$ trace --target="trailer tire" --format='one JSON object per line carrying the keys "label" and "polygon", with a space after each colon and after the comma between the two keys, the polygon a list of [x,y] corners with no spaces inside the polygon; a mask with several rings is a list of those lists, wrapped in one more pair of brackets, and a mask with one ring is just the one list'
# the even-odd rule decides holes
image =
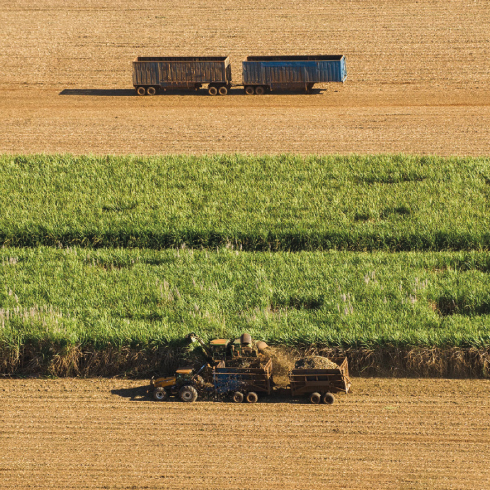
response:
{"label": "trailer tire", "polygon": [[325,393],[322,398],[323,403],[331,405],[332,404],[335,402],[335,398],[333,394],[329,393]]}
{"label": "trailer tire", "polygon": [[246,401],[249,403],[256,403],[258,400],[258,395],[254,392],[249,392],[246,397]]}
{"label": "trailer tire", "polygon": [[156,95],[157,91],[157,89],[155,87],[151,86],[146,89],[146,91],[147,95],[152,96]]}
{"label": "trailer tire", "polygon": [[158,387],[154,389],[153,393],[153,397],[155,401],[166,401],[168,398],[168,392],[162,387]]}
{"label": "trailer tire", "polygon": [[248,95],[252,95],[256,92],[255,91],[253,86],[246,86],[245,89],[245,93]]}
{"label": "trailer tire", "polygon": [[195,402],[198,396],[198,392],[197,391],[194,387],[189,385],[185,385],[180,389],[179,394],[180,399],[184,402],[189,403]]}
{"label": "trailer tire", "polygon": [[265,92],[265,87],[261,86],[259,86],[255,88],[255,93],[258,95],[263,95]]}
{"label": "trailer tire", "polygon": [[216,96],[218,94],[218,90],[216,86],[212,85],[208,87],[208,94],[212,96]]}
{"label": "trailer tire", "polygon": [[136,91],[137,95],[142,96],[146,95],[146,88],[142,86],[140,86],[136,88]]}
{"label": "trailer tire", "polygon": [[312,392],[309,398],[309,399],[312,404],[319,404],[321,401],[321,394],[317,392]]}
{"label": "trailer tire", "polygon": [[232,396],[232,401],[235,403],[239,403],[243,402],[244,398],[244,394],[241,392],[234,392]]}
{"label": "trailer tire", "polygon": [[225,86],[220,86],[218,90],[219,95],[221,95],[223,96],[228,94],[228,88]]}

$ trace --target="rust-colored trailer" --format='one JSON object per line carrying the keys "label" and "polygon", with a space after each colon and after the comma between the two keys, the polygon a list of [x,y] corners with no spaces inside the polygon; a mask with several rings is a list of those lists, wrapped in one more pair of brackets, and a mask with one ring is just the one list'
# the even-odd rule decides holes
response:
{"label": "rust-colored trailer", "polygon": [[291,396],[309,395],[311,403],[318,403],[322,402],[329,404],[335,403],[333,393],[343,392],[348,393],[351,383],[349,375],[347,358],[332,359],[332,361],[339,365],[338,369],[292,369],[289,374]]}
{"label": "rust-colored trailer", "polygon": [[221,361],[213,370],[213,382],[216,395],[230,395],[233,401],[238,403],[244,400],[250,403],[255,403],[258,399],[257,393],[264,393],[271,394],[272,384],[272,362],[270,359],[263,365],[259,359],[244,358],[241,366],[231,366],[229,361]]}
{"label": "rust-colored trailer", "polygon": [[176,89],[188,89],[197,90],[207,83],[209,95],[226,95],[231,85],[232,76],[230,59],[226,56],[217,57],[136,57],[133,63],[133,84],[138,95],[155,95],[159,90]]}

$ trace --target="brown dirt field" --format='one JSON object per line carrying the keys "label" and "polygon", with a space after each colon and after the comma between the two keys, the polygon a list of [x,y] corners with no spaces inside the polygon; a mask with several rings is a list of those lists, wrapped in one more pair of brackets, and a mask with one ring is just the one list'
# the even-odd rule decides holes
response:
{"label": "brown dirt field", "polygon": [[218,402],[198,402],[190,405],[174,401],[159,403],[144,397],[144,381],[105,379],[5,379],[0,382],[0,489],[29,488],[96,488],[295,489],[303,488],[384,489],[490,489],[490,428],[488,421],[490,406],[490,380],[353,379],[354,394],[338,395],[333,406],[315,405],[286,399],[262,401],[255,405]]}
{"label": "brown dirt field", "polygon": [[[15,153],[51,152],[137,154],[240,152],[247,153],[362,153],[395,152],[448,155],[488,155],[490,151],[490,11],[487,0],[343,0],[298,2],[242,0],[176,2],[144,1],[41,0],[34,2],[19,0],[0,4],[0,65],[2,69],[0,84],[0,152]],[[163,95],[150,98],[133,96],[131,81],[131,60],[137,55],[232,55],[234,79],[241,82],[241,62],[247,55],[345,53],[349,78],[344,85],[332,84],[311,95],[287,94],[258,96],[232,95],[212,98],[206,95]]]}

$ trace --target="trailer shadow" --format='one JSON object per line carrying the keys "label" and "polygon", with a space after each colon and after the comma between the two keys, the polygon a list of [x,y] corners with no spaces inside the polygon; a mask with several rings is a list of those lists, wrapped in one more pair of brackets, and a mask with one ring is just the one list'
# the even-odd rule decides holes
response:
{"label": "trailer shadow", "polygon": [[134,96],[136,95],[134,89],[64,89],[58,94],[61,95],[84,96],[114,97],[123,97]]}
{"label": "trailer shadow", "polygon": [[[82,96],[105,97],[140,97],[145,98],[149,96],[138,96],[133,89],[64,89],[58,94],[65,96]],[[226,96],[210,96],[204,88],[198,91],[182,90],[171,90],[164,92],[160,92],[153,97],[178,95],[176,96],[199,97],[214,97],[219,98],[231,96],[242,96],[246,95],[243,88],[231,88]],[[263,97],[269,95],[317,95],[323,93],[326,89],[317,89],[313,88],[307,92],[303,90],[276,90],[259,96],[255,95],[247,95],[247,97]]]}

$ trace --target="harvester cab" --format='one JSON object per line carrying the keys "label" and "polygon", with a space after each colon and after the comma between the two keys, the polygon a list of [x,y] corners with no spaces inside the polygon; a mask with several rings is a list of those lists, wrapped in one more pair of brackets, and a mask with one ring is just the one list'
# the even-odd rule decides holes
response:
{"label": "harvester cab", "polygon": [[257,357],[257,355],[268,347],[264,341],[254,342],[250,334],[244,333],[239,338],[233,339],[214,339],[209,342],[209,346],[198,336],[194,333],[189,333],[186,338],[192,342],[199,342],[208,362],[212,366],[217,365],[220,361],[224,361],[242,357]]}

